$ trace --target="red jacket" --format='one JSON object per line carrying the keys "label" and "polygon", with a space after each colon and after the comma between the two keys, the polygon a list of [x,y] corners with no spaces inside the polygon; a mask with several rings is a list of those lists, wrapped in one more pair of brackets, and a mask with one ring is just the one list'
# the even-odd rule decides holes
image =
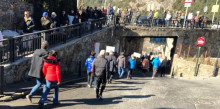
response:
{"label": "red jacket", "polygon": [[[61,78],[60,67],[60,62],[55,63],[55,64],[44,62],[43,65],[43,72],[45,76],[45,79],[51,81],[56,81],[61,82]],[[57,57],[51,56],[49,57],[46,58],[48,59],[54,59]]]}

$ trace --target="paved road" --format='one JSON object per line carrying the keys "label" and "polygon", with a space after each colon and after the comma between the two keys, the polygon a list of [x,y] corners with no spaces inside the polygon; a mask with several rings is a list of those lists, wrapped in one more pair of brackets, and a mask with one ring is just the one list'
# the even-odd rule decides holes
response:
{"label": "paved road", "polygon": [[[144,77],[143,78],[141,74],[137,74],[132,80],[120,79],[115,80],[112,84],[108,84],[106,89],[103,95],[104,100],[100,101],[95,99],[95,89],[86,87],[86,82],[71,83],[63,86],[60,88],[60,92],[59,99],[62,104],[53,107],[52,102],[48,102],[44,107],[47,109],[93,109],[220,109],[220,80],[183,80],[167,78],[161,78],[159,77],[153,80],[149,77]],[[10,102],[0,103],[0,109],[34,109],[38,107],[37,104],[40,96],[36,95],[33,99],[34,104],[27,103],[25,98],[18,99]],[[48,99],[52,99],[52,95],[50,94]]]}

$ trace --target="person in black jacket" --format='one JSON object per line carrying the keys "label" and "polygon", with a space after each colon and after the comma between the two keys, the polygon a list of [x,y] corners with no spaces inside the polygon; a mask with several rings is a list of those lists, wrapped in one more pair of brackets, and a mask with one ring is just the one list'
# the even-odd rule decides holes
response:
{"label": "person in black jacket", "polygon": [[[102,94],[105,88],[106,84],[107,77],[108,73],[108,62],[105,58],[104,55],[105,57],[105,50],[101,50],[99,56],[100,54],[100,57],[94,60],[92,67],[93,71],[94,73],[95,71],[95,75],[97,79],[96,95],[96,98],[100,100],[102,99]],[[99,89],[101,85],[102,84],[101,90],[99,90]]]}
{"label": "person in black jacket", "polygon": [[24,13],[24,17],[23,30],[24,33],[29,33],[33,32],[33,29],[35,25],[33,19],[29,14],[29,11],[25,11]]}
{"label": "person in black jacket", "polygon": [[164,77],[165,75],[168,62],[167,57],[164,57],[166,58],[162,61],[161,68],[161,77]]}
{"label": "person in black jacket", "polygon": [[69,22],[68,17],[66,13],[67,12],[63,10],[62,13],[62,15],[60,17],[60,26],[67,26]]}
{"label": "person in black jacket", "polygon": [[109,74],[108,83],[111,83],[115,72],[116,72],[116,57],[114,56],[114,52],[110,51],[110,54],[107,59],[109,63]]}

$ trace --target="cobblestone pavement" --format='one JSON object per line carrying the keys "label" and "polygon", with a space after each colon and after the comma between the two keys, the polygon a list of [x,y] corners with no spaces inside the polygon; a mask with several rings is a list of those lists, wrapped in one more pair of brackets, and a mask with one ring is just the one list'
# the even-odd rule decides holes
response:
{"label": "cobblestone pavement", "polygon": [[[92,88],[88,88],[86,82],[69,83],[65,85],[60,88],[59,99],[62,104],[54,106],[51,101],[47,102],[44,107],[46,109],[220,109],[220,80],[182,80],[163,77],[157,77],[153,80],[149,77],[144,77],[137,71],[135,75],[131,80],[123,79],[116,79],[112,84],[108,84],[103,95],[103,100],[96,100],[95,95],[95,90]],[[38,108],[37,102],[38,102],[40,96],[36,95],[33,99],[33,104],[29,104],[24,97],[13,101],[0,103],[0,109],[33,109]],[[49,100],[52,100],[52,94],[49,95]]]}

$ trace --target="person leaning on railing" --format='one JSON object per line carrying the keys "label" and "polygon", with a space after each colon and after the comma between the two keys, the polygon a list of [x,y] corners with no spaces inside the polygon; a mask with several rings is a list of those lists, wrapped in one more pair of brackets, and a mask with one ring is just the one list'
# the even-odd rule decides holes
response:
{"label": "person leaning on railing", "polygon": [[42,14],[41,21],[42,30],[46,30],[50,29],[50,25],[52,24],[52,20],[48,17],[48,13],[46,12],[45,12]]}

